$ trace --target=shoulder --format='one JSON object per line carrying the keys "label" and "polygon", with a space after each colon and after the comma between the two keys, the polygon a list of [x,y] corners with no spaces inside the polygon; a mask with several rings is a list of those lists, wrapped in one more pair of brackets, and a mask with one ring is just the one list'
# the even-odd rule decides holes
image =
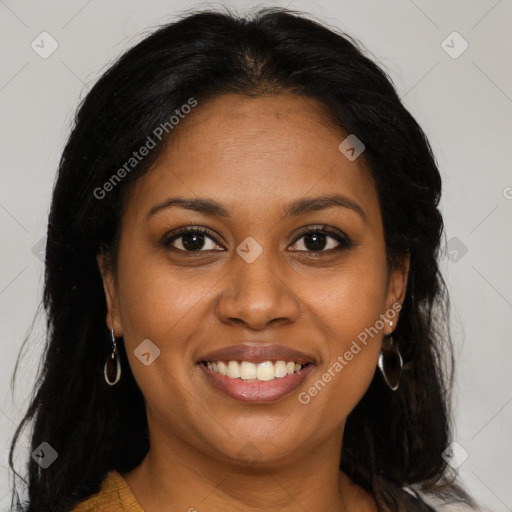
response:
{"label": "shoulder", "polygon": [[434,511],[439,512],[492,512],[486,508],[485,509],[478,506],[472,507],[463,503],[442,503],[434,505],[436,510]]}
{"label": "shoulder", "polygon": [[475,509],[466,505],[459,503],[443,503],[435,505],[434,504],[436,512],[477,512],[478,509]]}
{"label": "shoulder", "polygon": [[116,471],[110,471],[105,478],[102,483],[100,491],[77,505],[71,512],[102,512],[106,510],[110,512],[144,512],[142,508],[135,498],[124,478]]}
{"label": "shoulder", "polygon": [[462,502],[447,502],[429,495],[421,494],[422,499],[436,512],[490,512],[489,509],[480,507],[477,503],[475,506],[471,506]]}

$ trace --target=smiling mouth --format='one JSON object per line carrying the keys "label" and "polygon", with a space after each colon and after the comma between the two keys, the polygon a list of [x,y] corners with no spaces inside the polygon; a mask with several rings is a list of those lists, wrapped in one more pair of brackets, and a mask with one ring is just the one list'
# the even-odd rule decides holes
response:
{"label": "smiling mouth", "polygon": [[250,382],[267,382],[287,377],[294,374],[298,374],[305,368],[313,364],[308,362],[301,364],[291,361],[264,361],[259,363],[255,363],[248,361],[242,361],[231,360],[227,361],[202,361],[199,363],[213,372],[234,380]]}
{"label": "smiling mouth", "polygon": [[227,361],[203,361],[197,363],[207,380],[212,386],[231,398],[245,403],[260,404],[275,402],[288,396],[297,390],[303,383],[309,374],[315,367],[314,363],[304,361],[300,364],[293,361],[284,362],[284,360],[255,362],[231,360]]}

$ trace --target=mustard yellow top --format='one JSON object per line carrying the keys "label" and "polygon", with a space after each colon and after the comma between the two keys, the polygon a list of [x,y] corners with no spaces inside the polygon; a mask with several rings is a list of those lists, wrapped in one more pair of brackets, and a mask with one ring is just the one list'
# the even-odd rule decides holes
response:
{"label": "mustard yellow top", "polygon": [[[133,494],[125,479],[115,470],[109,472],[103,481],[99,492],[77,505],[71,512],[145,512],[144,510]],[[426,503],[437,508],[433,509],[439,512],[464,512],[475,511],[475,509],[457,504],[443,504],[428,500],[427,499]],[[477,512],[490,512],[489,509],[476,508]]]}
{"label": "mustard yellow top", "polygon": [[72,512],[145,512],[133,494],[125,479],[116,471],[110,471],[107,476],[102,482],[100,491],[96,494],[88,498],[75,507]]}

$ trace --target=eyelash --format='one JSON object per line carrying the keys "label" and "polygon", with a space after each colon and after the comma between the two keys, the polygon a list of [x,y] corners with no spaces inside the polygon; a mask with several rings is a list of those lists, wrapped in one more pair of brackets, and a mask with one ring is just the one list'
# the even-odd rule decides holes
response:
{"label": "eyelash", "polygon": [[[292,252],[305,253],[312,255],[320,255],[324,253],[330,254],[334,251],[340,251],[349,249],[354,245],[347,236],[335,231],[324,225],[325,226],[316,226],[307,229],[299,234],[292,244],[296,244],[300,239],[309,234],[325,234],[334,239],[340,244],[338,247],[325,250],[312,251],[308,250],[298,250]],[[162,240],[162,245],[166,248],[174,250],[183,253],[207,253],[212,251],[206,250],[188,251],[170,246],[174,241],[187,234],[195,234],[199,233],[207,236],[217,244],[222,246],[217,239],[215,234],[208,229],[200,226],[187,226],[174,233],[166,235]]]}

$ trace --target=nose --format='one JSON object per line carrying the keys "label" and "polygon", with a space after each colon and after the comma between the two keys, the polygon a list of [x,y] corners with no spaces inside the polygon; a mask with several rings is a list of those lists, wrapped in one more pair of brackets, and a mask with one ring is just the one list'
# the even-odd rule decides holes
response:
{"label": "nose", "polygon": [[271,324],[295,322],[300,312],[300,302],[293,290],[293,283],[291,283],[287,273],[276,263],[275,259],[266,256],[267,250],[262,253],[254,262],[248,263],[237,255],[230,271],[223,281],[224,288],[216,303],[217,315],[222,322],[230,324],[240,323],[252,330],[263,330]]}

